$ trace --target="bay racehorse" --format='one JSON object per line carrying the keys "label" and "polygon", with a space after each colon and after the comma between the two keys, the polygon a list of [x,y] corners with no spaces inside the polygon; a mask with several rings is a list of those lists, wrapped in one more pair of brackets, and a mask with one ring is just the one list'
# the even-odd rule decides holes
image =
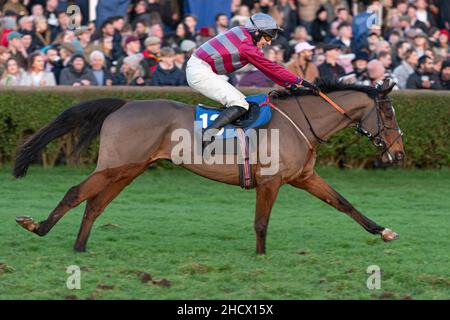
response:
{"label": "bay racehorse", "polygon": [[[154,162],[160,159],[171,159],[171,150],[176,142],[171,140],[171,132],[182,127],[190,132],[193,138],[195,106],[168,100],[132,101],[108,98],[95,100],[81,103],[66,110],[27,140],[19,149],[12,174],[18,178],[25,175],[29,166],[36,158],[40,150],[53,140],[70,132],[74,133],[78,141],[76,152],[86,147],[96,136],[100,135],[99,157],[95,171],[78,185],[71,187],[46,220],[35,222],[30,216],[19,216],[15,219],[22,227],[40,236],[45,236],[67,212],[87,200],[84,216],[74,247],[75,251],[85,251],[88,238],[94,222],[109,204],[121,191]],[[362,214],[328,184],[315,172],[316,150],[321,140],[326,140],[344,128],[353,127],[366,136],[380,149],[382,161],[390,164],[401,161],[404,157],[402,134],[398,126],[394,109],[388,96],[394,85],[387,80],[375,87],[357,86],[338,83],[318,83],[319,87],[340,110],[333,108],[330,103],[306,90],[296,92],[276,91],[271,93],[271,102],[275,108],[271,122],[262,128],[279,130],[279,170],[272,176],[260,174],[262,166],[258,163],[253,165],[256,183],[256,210],[254,224],[257,254],[265,254],[265,241],[270,214],[280,188],[285,183],[306,191],[348,215],[370,233],[380,235],[383,240],[390,241],[399,237],[395,232],[379,225]],[[181,164],[187,169],[199,175],[224,183],[239,185],[238,164],[202,164]]]}

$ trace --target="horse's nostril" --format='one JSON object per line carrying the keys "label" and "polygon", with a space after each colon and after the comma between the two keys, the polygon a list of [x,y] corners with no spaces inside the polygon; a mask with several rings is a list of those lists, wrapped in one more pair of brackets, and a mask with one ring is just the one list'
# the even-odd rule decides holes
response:
{"label": "horse's nostril", "polygon": [[401,152],[397,152],[396,154],[396,158],[399,162],[400,161],[404,159],[404,154]]}

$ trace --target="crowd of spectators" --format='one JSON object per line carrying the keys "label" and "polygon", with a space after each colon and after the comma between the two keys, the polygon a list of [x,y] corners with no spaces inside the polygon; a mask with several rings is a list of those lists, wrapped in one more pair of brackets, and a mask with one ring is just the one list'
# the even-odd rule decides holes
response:
{"label": "crowd of spectators", "polygon": [[[371,1],[333,0],[230,0],[230,11],[216,14],[215,26],[199,26],[196,15],[184,12],[184,0],[110,0],[106,1],[73,0],[0,0],[0,86],[111,86],[118,85],[141,86],[187,86],[184,70],[188,59],[203,42],[233,27],[244,25],[252,14],[259,12],[271,14],[283,29],[279,37],[263,50],[266,58],[285,66],[292,72],[310,81],[325,78],[371,86],[389,76],[396,81],[398,89],[427,89],[450,90],[449,40],[450,36],[450,0],[393,0]],[[273,87],[274,83],[250,65],[230,75],[229,81],[239,86]],[[73,16],[68,8],[73,4],[77,5],[81,12]],[[117,15],[120,7],[125,9],[125,14]]]}

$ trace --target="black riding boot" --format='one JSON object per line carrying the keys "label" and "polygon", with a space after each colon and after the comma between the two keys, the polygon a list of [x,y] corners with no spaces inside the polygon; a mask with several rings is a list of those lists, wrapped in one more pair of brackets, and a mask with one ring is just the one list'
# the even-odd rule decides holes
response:
{"label": "black riding boot", "polygon": [[[214,135],[217,131],[236,120],[247,112],[245,108],[238,106],[231,106],[222,111],[220,115],[215,119],[213,123],[204,130],[203,145],[203,149],[208,145],[214,141]],[[216,130],[208,130],[210,129],[216,129]]]}

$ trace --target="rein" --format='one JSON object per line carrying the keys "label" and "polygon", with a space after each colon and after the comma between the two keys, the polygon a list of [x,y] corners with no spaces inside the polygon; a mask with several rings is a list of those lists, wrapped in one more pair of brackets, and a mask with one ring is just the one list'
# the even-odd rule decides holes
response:
{"label": "rein", "polygon": [[316,133],[312,126],[312,125],[303,108],[298,98],[299,97],[295,97],[297,103],[299,107],[299,108],[304,116],[313,135],[318,141],[320,143],[325,143],[326,141],[319,137]]}
{"label": "rein", "polygon": [[[399,140],[404,135],[399,127],[395,128],[388,127],[382,123],[381,117],[379,111],[383,103],[391,103],[391,99],[388,97],[382,99],[378,97],[375,98],[375,103],[373,107],[362,119],[357,122],[348,115],[343,108],[339,106],[325,94],[319,91],[319,96],[323,98],[327,102],[337,111],[352,122],[356,122],[355,128],[356,132],[366,137],[377,147],[381,149],[381,155],[388,153],[389,158],[393,158],[389,151],[393,144]],[[374,135],[363,127],[363,123],[369,118],[374,111],[376,111],[377,117],[377,133]],[[319,137],[315,131],[308,117],[297,96],[294,96],[298,106],[305,118],[311,132],[320,144],[328,141]],[[398,132],[398,136],[388,145],[382,140],[381,135],[384,130],[393,130]]]}

